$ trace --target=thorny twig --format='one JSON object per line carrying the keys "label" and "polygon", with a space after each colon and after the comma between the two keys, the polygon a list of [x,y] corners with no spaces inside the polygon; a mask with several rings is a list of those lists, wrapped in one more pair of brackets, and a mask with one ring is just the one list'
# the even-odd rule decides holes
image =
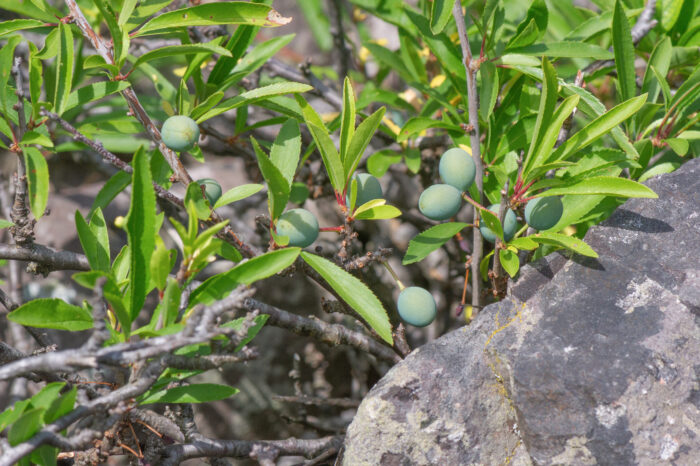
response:
{"label": "thorny twig", "polygon": [[[469,121],[471,126],[470,141],[472,156],[476,166],[476,184],[479,197],[476,202],[481,203],[483,198],[483,164],[480,149],[480,136],[478,116],[478,98],[476,82],[476,74],[478,67],[473,66],[473,59],[469,44],[465,21],[460,1],[455,1],[453,9],[453,16],[457,25],[458,33],[462,50],[463,61],[467,82],[468,105]],[[473,228],[472,266],[472,304],[474,315],[482,308],[481,290],[482,285],[479,268],[483,252],[483,239],[478,228]],[[474,222],[476,223],[479,216],[479,210],[474,208]]]}

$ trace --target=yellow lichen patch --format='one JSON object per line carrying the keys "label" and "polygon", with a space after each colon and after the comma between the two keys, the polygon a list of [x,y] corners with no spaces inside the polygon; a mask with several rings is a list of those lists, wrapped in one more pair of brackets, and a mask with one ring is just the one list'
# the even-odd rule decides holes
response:
{"label": "yellow lichen patch", "polygon": [[497,329],[493,332],[489,336],[484,346],[484,350],[490,343],[490,342],[495,335],[509,327],[517,318],[522,322],[522,312],[525,308],[525,303],[523,303],[520,310],[518,310],[514,316],[509,319],[505,324],[501,325],[499,321],[498,315],[496,315],[495,320],[497,326]]}

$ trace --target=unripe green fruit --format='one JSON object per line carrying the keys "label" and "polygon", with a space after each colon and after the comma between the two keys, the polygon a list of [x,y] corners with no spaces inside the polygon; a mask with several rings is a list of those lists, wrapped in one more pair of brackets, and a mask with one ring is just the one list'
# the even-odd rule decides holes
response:
{"label": "unripe green fruit", "polygon": [[222,195],[222,189],[216,180],[209,178],[206,178],[198,180],[197,181],[198,184],[205,187],[205,194],[212,208],[214,205]]}
{"label": "unripe green fruit", "polygon": [[315,216],[306,209],[296,208],[284,212],[279,218],[276,223],[276,234],[289,237],[289,246],[306,247],[310,245],[317,239],[319,232],[319,225]]}
{"label": "unripe green fruit", "polygon": [[180,152],[192,149],[199,139],[200,133],[197,123],[189,117],[184,115],[176,115],[167,119],[163,125],[161,131],[161,137],[166,146],[172,150]]}
{"label": "unripe green fruit", "polygon": [[[508,241],[512,239],[516,232],[518,227],[516,214],[510,209],[508,209],[502,226],[503,228],[505,241]],[[482,219],[480,229],[482,235],[485,240],[491,243],[495,243],[497,237],[495,233],[489,228],[485,224]],[[488,207],[488,210],[492,212],[497,216],[498,216],[500,208],[500,204],[493,204]]]}
{"label": "unripe green fruit", "polygon": [[445,152],[442,156],[439,163],[439,173],[442,180],[446,183],[456,188],[462,192],[467,191],[474,181],[476,173],[476,166],[471,156],[465,151],[460,148],[452,148]]}
{"label": "unripe green fruit", "polygon": [[436,315],[436,304],[431,294],[425,288],[415,287],[408,287],[401,291],[397,304],[399,315],[408,324],[419,327],[424,327],[432,323]]}
{"label": "unripe green fruit", "polygon": [[[355,206],[358,207],[374,199],[381,199],[383,196],[382,188],[377,178],[367,173],[355,173],[352,178],[356,180],[357,184],[357,194]],[[349,193],[346,197],[346,204],[350,205],[350,198]]]}
{"label": "unripe green fruit", "polygon": [[422,193],[419,199],[419,210],[428,218],[439,221],[448,219],[452,217],[459,211],[461,204],[461,192],[456,188],[447,184],[437,184],[429,187]]}
{"label": "unripe green fruit", "polygon": [[525,219],[529,226],[537,230],[541,231],[550,229],[558,223],[562,216],[563,212],[563,205],[561,199],[555,195],[550,197],[536,198],[528,201],[525,210]]}

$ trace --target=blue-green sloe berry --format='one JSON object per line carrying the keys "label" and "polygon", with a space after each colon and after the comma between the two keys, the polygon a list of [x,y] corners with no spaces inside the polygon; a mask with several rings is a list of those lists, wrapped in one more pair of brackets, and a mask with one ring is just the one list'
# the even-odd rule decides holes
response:
{"label": "blue-green sloe berry", "polygon": [[531,199],[527,204],[525,210],[525,218],[528,225],[533,228],[541,231],[550,229],[558,223],[562,216],[563,212],[563,205],[561,199],[555,196]]}
{"label": "blue-green sloe berry", "polygon": [[[372,200],[382,198],[383,194],[381,186],[377,178],[367,173],[355,173],[352,178],[356,180],[357,188],[357,194],[355,206],[358,207]],[[350,195],[348,191],[346,198],[346,204],[350,206]]]}
{"label": "blue-green sloe berry", "polygon": [[209,178],[204,178],[196,181],[200,186],[204,186],[205,190],[205,195],[209,202],[211,207],[215,206],[214,205],[222,195],[222,188],[216,180]]}
{"label": "blue-green sloe berry", "polygon": [[306,247],[310,245],[317,239],[319,232],[319,225],[315,216],[307,210],[302,208],[295,208],[284,212],[279,218],[276,223],[276,234],[289,237],[289,246]]}
{"label": "blue-green sloe berry", "polygon": [[429,187],[422,193],[419,199],[419,210],[428,218],[439,221],[448,219],[452,217],[459,211],[461,204],[461,192],[456,188],[447,184],[437,184]]}
{"label": "blue-green sloe berry", "polygon": [[402,290],[399,296],[397,304],[399,315],[408,324],[419,327],[424,327],[432,323],[436,315],[436,304],[432,295],[425,289],[420,287],[412,286]]}
{"label": "blue-green sloe berry", "polygon": [[[505,241],[511,240],[517,231],[518,226],[517,222],[517,218],[514,212],[510,209],[508,209],[502,226],[503,228]],[[482,235],[485,240],[491,243],[495,243],[497,236],[490,228],[488,228],[482,219],[480,229]],[[500,208],[500,203],[488,206],[488,210],[492,212],[498,216]]]}
{"label": "blue-green sloe berry", "polygon": [[180,152],[189,150],[193,148],[199,139],[200,133],[199,127],[195,121],[189,117],[184,115],[176,115],[167,119],[163,125],[161,131],[161,137],[166,146],[172,150]]}
{"label": "blue-green sloe berry", "polygon": [[466,192],[474,181],[476,173],[476,167],[472,158],[467,152],[460,148],[453,148],[446,151],[440,159],[439,166],[439,173],[442,180],[446,183],[456,188],[462,192]]}

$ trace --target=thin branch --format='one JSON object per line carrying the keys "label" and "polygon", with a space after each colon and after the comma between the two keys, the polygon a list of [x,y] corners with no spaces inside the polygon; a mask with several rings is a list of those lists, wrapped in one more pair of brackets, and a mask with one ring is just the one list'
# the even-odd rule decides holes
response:
{"label": "thin branch", "polygon": [[[478,114],[478,98],[476,82],[476,73],[479,65],[473,62],[465,21],[460,0],[456,0],[453,9],[453,16],[456,22],[460,41],[467,83],[468,105],[469,120],[471,128],[470,141],[472,156],[476,166],[476,184],[479,197],[477,201],[481,204],[483,197],[483,164],[480,149],[480,136]],[[472,267],[472,304],[474,315],[482,308],[481,292],[481,275],[479,269],[483,253],[483,240],[479,228],[473,228]],[[474,212],[474,223],[478,221],[479,211],[475,207]]]}
{"label": "thin branch", "polygon": [[269,441],[258,441],[218,440],[201,437],[198,441],[188,444],[167,446],[165,450],[166,456],[162,462],[163,466],[175,465],[187,459],[198,458],[217,457],[249,458],[254,454],[260,454],[260,450],[273,450],[274,456],[295,455],[301,455],[310,457],[315,456],[325,450],[339,446],[343,440],[343,436],[329,436],[318,439],[301,439],[291,438],[283,440]]}
{"label": "thin branch", "polygon": [[332,406],[344,408],[356,408],[360,405],[360,400],[355,400],[347,398],[330,398],[314,397],[306,395],[292,396],[280,396],[276,395],[271,398],[277,401],[288,403],[294,403],[312,406]]}
{"label": "thin branch", "polygon": [[35,243],[28,248],[19,248],[15,246],[0,244],[0,259],[4,259],[35,262],[51,270],[68,270],[89,271],[90,267],[87,259],[84,255],[67,251],[58,251],[46,246]]}
{"label": "thin branch", "polygon": [[366,335],[350,330],[344,326],[336,324],[329,324],[320,320],[303,317],[250,298],[244,302],[245,308],[258,310],[263,314],[269,315],[268,324],[287,329],[297,334],[311,336],[322,342],[332,345],[348,345],[366,352],[391,363],[398,363],[402,359],[392,349],[378,342]]}

